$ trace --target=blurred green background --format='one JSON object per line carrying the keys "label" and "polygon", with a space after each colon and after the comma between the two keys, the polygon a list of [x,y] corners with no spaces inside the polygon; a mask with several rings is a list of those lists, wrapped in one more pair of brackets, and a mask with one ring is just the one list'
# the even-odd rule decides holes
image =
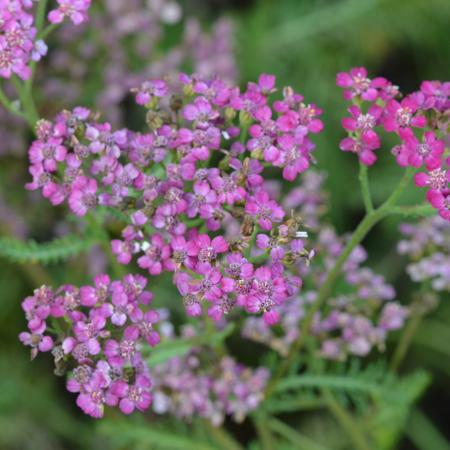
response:
{"label": "blurred green background", "polygon": [[[261,72],[276,74],[280,84],[290,85],[306,96],[306,101],[315,103],[324,109],[325,132],[318,138],[316,155],[320,169],[329,172],[326,184],[329,193],[330,219],[340,232],[349,231],[363,214],[356,175],[357,159],[339,151],[338,144],[343,135],[339,122],[346,110],[341,91],[335,87],[335,74],[355,66],[365,65],[372,75],[385,76],[400,86],[404,93],[417,89],[422,79],[449,80],[450,64],[450,0],[233,0],[195,0],[184,3],[185,11],[200,18],[206,29],[215,18],[224,14],[232,18],[236,25],[235,45],[241,83],[256,79]],[[137,415],[124,419],[114,415],[106,420],[116,428],[115,434],[79,413],[70,394],[66,393],[63,380],[52,375],[53,363],[50,356],[42,356],[30,364],[28,351],[18,343],[17,336],[26,326],[20,307],[20,301],[36,287],[35,281],[39,276],[39,266],[20,266],[0,259],[0,290],[1,294],[0,325],[0,449],[11,450],[106,449],[157,449],[144,439],[139,443],[127,437],[127,432],[139,436],[143,419]],[[424,324],[408,357],[406,368],[425,367],[433,374],[433,384],[421,401],[420,408],[429,417],[417,412],[412,414],[405,438],[398,449],[450,449],[442,437],[450,438],[450,304],[443,303]],[[23,215],[33,205],[33,213],[27,217],[35,238],[46,240],[53,217],[45,202],[24,193],[22,179],[16,179],[13,169],[24,164],[17,156],[2,159],[3,167],[0,186],[6,198]],[[393,251],[398,236],[398,221],[390,220],[375,229],[365,244],[370,251],[370,263],[393,282],[401,295],[410,296],[414,288],[399,271],[404,261]],[[370,173],[375,202],[382,202],[398,178],[399,172],[387,153]],[[55,274],[58,281],[83,282],[85,266],[81,258],[62,266],[51,266],[47,269]],[[251,437],[252,430],[244,424],[236,433],[246,439]],[[327,422],[312,424],[318,433],[329,431]],[[179,423],[170,423],[169,428],[191,431],[189,427]],[[159,426],[149,417],[146,426],[157,430]],[[412,188],[408,195],[413,199],[418,193]],[[123,431],[119,440],[117,430]]]}

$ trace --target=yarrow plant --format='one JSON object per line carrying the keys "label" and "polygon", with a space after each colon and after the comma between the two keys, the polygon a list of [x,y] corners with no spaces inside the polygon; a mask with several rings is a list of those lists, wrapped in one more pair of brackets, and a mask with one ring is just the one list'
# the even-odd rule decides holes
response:
{"label": "yarrow plant", "polygon": [[[342,389],[357,408],[379,408],[388,388],[398,390],[403,415],[424,387],[406,388],[393,376],[353,386],[341,372],[359,361],[359,375],[373,374],[365,357],[386,350],[391,332],[401,331],[389,365],[393,373],[402,361],[419,319],[436,305],[434,292],[450,291],[448,263],[450,207],[448,132],[450,111],[450,83],[424,81],[418,91],[402,97],[399,88],[383,77],[371,79],[362,67],[338,74],[336,80],[350,106],[341,123],[346,134],[339,147],[357,156],[365,215],[354,231],[342,236],[325,220],[327,198],[322,187],[327,175],[315,169],[316,135],[323,132],[322,110],[291,87],[278,87],[275,76],[264,73],[241,89],[232,81],[233,63],[223,65],[224,77],[211,74],[216,46],[229,49],[226,38],[205,42],[196,24],[191,22],[186,42],[204,42],[193,53],[198,74],[174,73],[175,64],[168,63],[169,75],[146,79],[136,73],[136,86],[129,90],[145,125],[140,131],[117,125],[117,117],[106,121],[95,109],[82,106],[62,110],[52,118],[39,118],[32,94],[37,60],[47,52],[42,39],[66,18],[76,26],[88,21],[89,1],[58,1],[48,8],[46,2],[0,2],[0,43],[5,49],[1,77],[11,79],[21,102],[11,101],[7,90],[0,92],[5,109],[32,124],[35,137],[28,150],[30,179],[25,189],[39,192],[54,206],[69,211],[80,232],[79,244],[62,239],[50,244],[0,244],[1,253],[30,259],[52,260],[70,256],[97,243],[107,259],[105,270],[86,285],[41,286],[22,302],[28,329],[18,336],[34,358],[41,352],[52,352],[56,375],[66,376],[66,389],[77,396],[76,403],[87,416],[103,418],[106,405],[127,414],[149,411],[219,427],[230,417],[240,423],[249,416],[260,431],[266,414],[299,410],[299,393],[319,409],[325,404],[348,433],[354,449],[380,448],[381,438],[348,425],[350,420],[332,391]],[[369,257],[361,242],[378,222],[390,215],[421,217],[417,224],[403,223],[398,251],[412,260],[405,270],[425,294],[407,303],[386,278],[365,265]],[[375,205],[370,190],[369,171],[392,138],[396,143],[389,152],[405,173],[384,203]],[[403,204],[401,194],[416,187],[427,189],[420,204]],[[241,361],[233,352],[234,346],[244,344],[263,357]],[[109,11],[126,37],[130,25],[120,21],[121,4],[111,2]],[[176,22],[180,16],[176,4],[168,1],[167,12],[156,21]],[[287,425],[274,420],[270,424],[280,435],[294,437]],[[110,99],[124,100],[123,86]],[[43,28],[47,16],[51,28]]]}

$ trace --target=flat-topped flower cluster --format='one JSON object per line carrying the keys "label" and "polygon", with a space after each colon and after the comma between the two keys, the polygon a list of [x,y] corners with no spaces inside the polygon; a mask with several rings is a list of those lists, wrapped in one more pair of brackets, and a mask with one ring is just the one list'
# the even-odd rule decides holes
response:
{"label": "flat-topped flower cluster", "polygon": [[353,68],[349,73],[338,73],[336,80],[338,85],[344,89],[344,98],[354,103],[347,109],[351,116],[342,120],[343,127],[350,135],[339,143],[342,150],[356,153],[362,164],[370,166],[375,163],[377,157],[375,152],[381,147],[381,139],[379,133],[381,129],[388,133],[393,133],[400,139],[400,143],[391,149],[400,167],[411,167],[424,170],[415,174],[415,185],[428,188],[427,199],[445,220],[450,220],[450,185],[449,154],[445,152],[450,116],[450,82],[426,81],[422,83],[419,91],[409,94],[400,100],[396,99],[401,96],[399,88],[383,77],[369,79],[365,67]]}
{"label": "flat-topped flower cluster", "polygon": [[[144,341],[152,347],[159,342],[159,336],[153,326],[159,319],[158,313],[149,307],[153,295],[145,289],[147,282],[145,277],[138,275],[127,275],[122,280],[111,281],[108,275],[101,275],[95,278],[94,286],[83,286],[79,288],[72,285],[64,285],[55,291],[46,285],[34,291],[34,295],[25,299],[22,306],[27,318],[29,331],[20,334],[20,340],[26,345],[31,347],[32,359],[40,352],[52,351],[55,359],[56,373],[62,375],[69,371],[67,388],[70,392],[78,393],[77,404],[86,414],[96,418],[103,417],[105,403],[109,406],[118,406],[123,413],[130,414],[136,408],[141,411],[147,410],[151,403],[150,387],[151,383],[148,368],[138,348],[139,342]],[[51,334],[57,334],[57,340],[52,339]]]}
{"label": "flat-topped flower cluster", "polygon": [[[305,256],[298,220],[283,209],[265,190],[262,173],[266,167],[281,168],[284,177],[291,181],[309,167],[314,146],[308,135],[322,130],[318,108],[303,103],[303,97],[286,87],[281,99],[270,105],[267,98],[275,91],[275,77],[262,75],[258,83],[250,83],[244,93],[218,80],[200,80],[182,75],[180,79],[182,88],[172,92],[164,80],[148,81],[136,90],[136,101],[147,108],[148,133],[136,133],[126,129],[113,131],[108,123],[99,123],[88,109],[81,108],[61,113],[53,123],[40,121],[37,128],[38,138],[30,148],[32,182],[28,189],[40,189],[54,205],[67,201],[73,213],[83,216],[99,205],[124,211],[130,222],[122,231],[122,239],[112,240],[112,250],[121,264],[129,264],[134,256],[139,266],[154,276],[166,271],[174,272],[174,282],[182,295],[188,315],[199,316],[205,304],[211,317],[217,320],[236,307],[254,313],[263,313],[267,324],[277,323],[277,307],[298,290],[302,280],[286,271],[286,266]],[[264,265],[252,263],[251,256],[254,246],[265,251]],[[237,229],[234,237],[225,236],[222,230]]]}

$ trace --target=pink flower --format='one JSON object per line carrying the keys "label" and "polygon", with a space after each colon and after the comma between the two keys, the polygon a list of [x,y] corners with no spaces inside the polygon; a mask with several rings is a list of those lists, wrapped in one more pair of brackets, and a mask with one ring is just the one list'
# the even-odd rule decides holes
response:
{"label": "pink flower", "polygon": [[340,142],[340,149],[344,151],[348,151],[354,153],[358,155],[360,161],[364,164],[370,166],[375,162],[377,158],[374,151],[380,147],[381,143],[379,137],[373,130],[369,130],[361,133],[358,138],[353,138],[349,137],[344,139]]}
{"label": "pink flower", "polygon": [[450,190],[442,191],[432,191],[427,192],[427,198],[431,205],[438,210],[439,215],[445,220],[450,221]]}
{"label": "pink flower", "polygon": [[383,112],[383,108],[375,104],[371,106],[366,114],[363,114],[360,108],[355,105],[350,106],[348,109],[352,117],[342,119],[342,125],[344,129],[350,132],[359,131],[367,131],[373,129],[379,122],[379,120]]}
{"label": "pink flower", "polygon": [[123,381],[117,381],[110,387],[113,394],[120,398],[119,405],[120,410],[125,414],[131,414],[136,409],[142,412],[146,411],[151,404],[152,398],[150,391],[151,383],[147,375],[138,374],[135,383],[130,385]]}
{"label": "pink flower", "polygon": [[161,98],[167,95],[168,89],[166,82],[162,80],[153,80],[144,82],[137,91],[136,100],[137,104],[141,105],[145,105],[150,102],[154,98]]}
{"label": "pink flower", "polygon": [[420,187],[428,186],[430,190],[435,191],[442,191],[446,190],[450,181],[450,171],[442,168],[438,166],[427,173],[423,172],[417,173],[414,178],[415,184]]}
{"label": "pink flower", "polygon": [[42,164],[46,171],[53,172],[57,170],[57,163],[64,161],[67,153],[66,148],[62,144],[62,139],[58,138],[49,138],[46,142],[36,141],[31,145],[29,152],[29,157],[32,164]]}
{"label": "pink flower", "polygon": [[69,197],[69,205],[72,211],[77,215],[82,216],[86,215],[89,210],[96,206],[97,202],[97,183],[95,179],[90,179],[83,176],[77,178],[74,182],[72,186],[72,191]]}
{"label": "pink flower", "polygon": [[399,102],[395,100],[389,101],[386,107],[383,122],[385,130],[389,132],[398,131],[403,128],[413,127],[422,128],[426,125],[426,118],[421,115],[416,115],[418,108],[417,103],[412,98],[408,97]]}
{"label": "pink flower", "polygon": [[355,96],[361,96],[362,99],[368,101],[372,101],[376,100],[378,93],[376,89],[372,85],[372,81],[367,76],[367,70],[363,67],[358,67],[350,70],[350,73],[342,72],[338,73],[336,77],[336,82],[337,86],[344,88],[344,99],[349,100]]}
{"label": "pink flower", "polygon": [[198,127],[205,128],[209,127],[209,121],[216,119],[219,116],[218,112],[213,110],[211,105],[207,99],[203,97],[197,97],[194,101],[194,103],[187,104],[183,109],[182,114],[185,119],[191,121],[196,121]]}
{"label": "pink flower", "polygon": [[151,275],[157,275],[159,274],[168,267],[170,256],[171,258],[171,249],[169,245],[165,243],[163,237],[159,234],[154,234],[151,238],[151,243],[145,243],[144,249],[145,255],[138,258],[137,262],[140,267],[148,270]]}
{"label": "pink flower", "polygon": [[99,418],[103,417],[104,411],[104,405],[106,401],[106,393],[105,389],[108,387],[109,381],[105,375],[105,374],[100,371],[95,371],[93,375],[87,383],[82,386],[81,392],[77,398],[77,404],[84,413],[95,418]]}
{"label": "pink flower", "polygon": [[217,195],[215,191],[211,189],[210,185],[206,182],[195,182],[193,188],[194,192],[191,194],[187,194],[188,207],[187,211],[187,215],[189,218],[193,218],[198,215],[200,208],[206,205],[215,205],[217,201]]}
{"label": "pink flower", "polygon": [[436,139],[435,133],[432,131],[426,131],[421,142],[415,136],[411,129],[408,128],[400,131],[400,136],[405,143],[405,145],[408,151],[408,163],[414,167],[420,167],[425,163],[427,167],[437,167],[440,163],[440,159],[445,149],[445,143],[441,140]]}
{"label": "pink flower", "polygon": [[87,12],[91,4],[91,0],[57,0],[58,5],[59,4],[58,8],[53,10],[49,12],[48,17],[49,22],[55,24],[61,23],[65,17],[71,18],[70,19],[74,25],[79,25],[87,20]]}
{"label": "pink flower", "polygon": [[257,219],[260,226],[263,230],[268,231],[272,229],[272,224],[279,222],[283,219],[285,214],[282,208],[274,201],[270,199],[268,193],[264,191],[260,191],[248,199],[245,208],[246,212]]}
{"label": "pink flower", "polygon": [[124,333],[124,338],[120,342],[113,339],[110,339],[105,342],[104,353],[108,362],[112,367],[120,369],[126,364],[129,363],[133,364],[135,357],[138,356],[136,348],[136,340],[138,337],[138,331],[133,327],[128,327]]}
{"label": "pink flower", "polygon": [[41,334],[32,334],[28,332],[22,332],[19,336],[20,341],[25,345],[32,347],[31,354],[31,358],[34,359],[37,355],[39,351],[46,352],[50,351],[53,347],[53,339],[49,336],[45,336]]}
{"label": "pink flower", "polygon": [[199,265],[208,265],[215,262],[220,254],[226,252],[229,247],[227,242],[222,236],[218,236],[212,239],[206,234],[197,235],[197,238],[190,240],[187,244],[187,252],[189,256],[197,257]]}

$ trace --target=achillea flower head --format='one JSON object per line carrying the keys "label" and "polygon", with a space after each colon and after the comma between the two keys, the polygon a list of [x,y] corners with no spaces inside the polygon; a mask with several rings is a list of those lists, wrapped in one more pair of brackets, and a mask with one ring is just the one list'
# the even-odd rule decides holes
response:
{"label": "achillea flower head", "polygon": [[383,144],[379,134],[382,128],[389,133],[394,133],[400,142],[391,149],[391,153],[396,157],[396,162],[402,167],[425,168],[426,172],[420,172],[415,175],[415,185],[429,188],[426,198],[444,220],[449,220],[450,210],[448,197],[449,187],[448,165],[449,157],[446,147],[448,140],[448,120],[450,108],[450,93],[449,84],[436,81],[424,81],[419,91],[409,94],[400,101],[395,100],[400,91],[384,78],[369,79],[365,68],[356,68],[347,73],[340,73],[337,77],[337,85],[344,88],[344,98],[352,102],[349,111],[352,117],[343,119],[342,124],[349,135],[339,143],[341,150],[357,154],[361,163],[370,166],[376,162],[377,157],[375,153]]}
{"label": "achillea flower head", "polygon": [[[111,281],[107,275],[102,274],[96,277],[93,286],[84,286],[80,288],[70,285],[63,286],[56,290],[44,286],[36,290],[33,295],[25,299],[22,305],[28,324],[28,331],[20,334],[19,338],[26,345],[31,347],[31,355],[33,359],[39,352],[47,352],[51,350],[55,358],[56,372],[61,375],[67,373],[67,390],[78,394],[77,405],[87,414],[95,418],[102,418],[105,405],[113,407],[118,406],[124,414],[130,414],[135,409],[145,411],[151,404],[150,386],[151,382],[147,367],[138,348],[139,342],[145,342],[153,346],[159,342],[159,336],[154,326],[159,319],[158,312],[147,307],[152,295],[144,290],[147,282],[143,276],[126,275],[122,281]],[[112,336],[122,336],[117,339]]]}
{"label": "achillea flower head", "polygon": [[[297,237],[299,222],[288,215],[262,184],[263,163],[282,169],[285,178],[291,180],[309,166],[313,146],[308,134],[319,132],[322,128],[317,107],[302,103],[303,98],[288,88],[272,110],[269,97],[275,90],[275,78],[269,74],[261,76],[258,83],[250,83],[244,93],[219,79],[207,80],[181,75],[183,92],[169,86],[165,80],[155,80],[144,83],[134,91],[138,103],[146,107],[149,132],[137,133],[126,129],[114,131],[109,123],[98,123],[86,109],[78,108],[71,112],[63,111],[32,145],[30,152],[32,183],[28,184],[28,189],[42,189],[43,195],[56,205],[67,199],[71,211],[82,217],[99,206],[125,210],[128,221],[122,232],[122,239],[114,239],[110,245],[120,264],[129,264],[134,260],[153,277],[165,272],[174,272],[174,281],[184,299],[188,314],[199,315],[202,310],[216,320],[238,308],[254,313],[262,313],[270,326],[278,321],[277,307],[295,293],[301,283],[286,270],[291,261],[303,258],[303,245]],[[244,129],[260,127],[271,142],[279,148],[278,158],[272,161],[254,145],[250,145],[254,138],[246,136]],[[275,243],[273,248],[257,265],[252,262],[257,229]],[[240,273],[229,273],[228,258],[229,254],[246,261],[246,270]],[[221,232],[231,224],[241,229],[233,241]],[[306,162],[293,171],[287,170],[297,159]],[[55,157],[62,170],[61,174],[54,174]],[[219,159],[216,167],[209,167],[207,163],[213,157]],[[179,100],[176,106],[169,100],[174,94]],[[242,144],[242,150],[236,155],[233,149]],[[300,251],[294,251],[292,245],[299,246]]]}
{"label": "achillea flower head", "polygon": [[[31,61],[38,61],[47,54],[47,46],[44,41],[38,38],[38,31],[34,23],[33,2],[24,0],[0,0],[0,77],[8,79],[14,74],[24,80],[28,80],[32,73],[30,66]],[[59,0],[59,9],[49,12],[49,22],[54,23],[61,23],[65,16],[69,16],[74,24],[81,24],[87,17],[87,11],[90,5],[90,0]]]}

